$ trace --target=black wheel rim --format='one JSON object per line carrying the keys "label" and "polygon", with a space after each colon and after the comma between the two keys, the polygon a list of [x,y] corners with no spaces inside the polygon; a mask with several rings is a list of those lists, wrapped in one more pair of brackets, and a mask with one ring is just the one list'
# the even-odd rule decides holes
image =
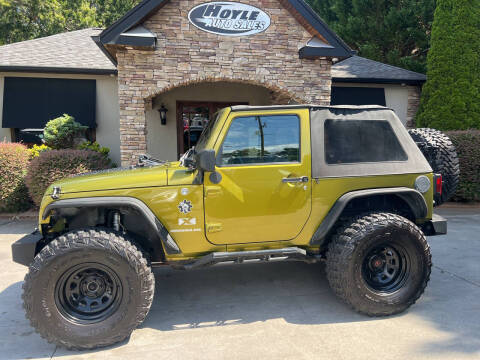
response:
{"label": "black wheel rim", "polygon": [[113,270],[103,265],[95,263],[85,263],[73,267],[63,274],[56,286],[55,295],[55,299],[57,307],[62,315],[70,321],[83,324],[89,324],[99,322],[104,320],[110,316],[117,310],[122,298],[122,286],[118,276]]}
{"label": "black wheel rim", "polygon": [[407,252],[402,246],[389,244],[383,244],[374,247],[368,251],[363,261],[362,268],[362,275],[364,280],[371,289],[376,292],[391,293],[396,291],[403,286],[407,278],[409,270],[409,260]]}

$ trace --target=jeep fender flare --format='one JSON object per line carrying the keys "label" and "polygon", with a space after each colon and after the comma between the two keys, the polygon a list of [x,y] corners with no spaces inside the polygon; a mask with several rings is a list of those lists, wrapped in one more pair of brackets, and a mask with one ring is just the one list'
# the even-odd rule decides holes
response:
{"label": "jeep fender flare", "polygon": [[134,209],[141,214],[152,228],[163,246],[165,252],[170,255],[175,254],[180,254],[181,250],[171,235],[162,223],[144,202],[136,198],[130,197],[92,197],[88,198],[81,198],[58,200],[47,205],[42,215],[42,219],[44,220],[48,217],[52,210],[64,208],[77,208],[100,207],[107,207],[111,208],[124,207],[129,207]]}
{"label": "jeep fender flare", "polygon": [[386,188],[368,189],[349,192],[341,196],[332,207],[315,232],[310,242],[311,245],[318,245],[322,246],[329,232],[334,226],[348,203],[354,199],[379,195],[393,195],[398,197],[408,205],[414,215],[415,219],[425,219],[428,213],[428,208],[425,199],[421,193],[416,190],[404,187],[397,187],[393,188]]}

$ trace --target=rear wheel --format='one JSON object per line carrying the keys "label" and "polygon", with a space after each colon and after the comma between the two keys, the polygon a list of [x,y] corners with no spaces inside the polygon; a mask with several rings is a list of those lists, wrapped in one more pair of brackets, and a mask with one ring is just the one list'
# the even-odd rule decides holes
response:
{"label": "rear wheel", "polygon": [[459,161],[455,147],[449,138],[444,134],[438,130],[427,128],[419,128],[417,129],[410,129],[409,133],[413,139],[417,144],[429,163],[435,173],[441,174],[443,179],[442,194],[435,196],[435,206],[438,206],[447,201],[453,196],[458,186],[460,174]]}
{"label": "rear wheel", "polygon": [[136,327],[143,322],[151,306],[154,292],[154,277],[145,259],[139,250],[121,234],[105,230],[96,230],[90,229],[71,232],[59,237],[44,248],[35,258],[25,279],[23,298],[27,317],[38,333],[50,342],[71,349],[90,349],[110,345],[126,339]]}
{"label": "rear wheel", "polygon": [[359,312],[371,316],[379,316],[390,315],[402,312],[412,305],[422,294],[429,280],[431,269],[431,256],[429,247],[424,235],[417,226],[399,215],[387,213],[372,213],[349,220],[338,230],[329,246],[327,254],[327,278],[334,292],[349,305]]}

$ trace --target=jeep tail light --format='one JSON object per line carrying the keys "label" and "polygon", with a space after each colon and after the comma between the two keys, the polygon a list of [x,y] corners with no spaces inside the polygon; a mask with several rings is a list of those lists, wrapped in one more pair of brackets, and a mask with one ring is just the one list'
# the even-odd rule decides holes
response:
{"label": "jeep tail light", "polygon": [[441,195],[442,193],[442,191],[443,179],[441,174],[436,174],[434,178],[435,186],[435,192],[437,195]]}

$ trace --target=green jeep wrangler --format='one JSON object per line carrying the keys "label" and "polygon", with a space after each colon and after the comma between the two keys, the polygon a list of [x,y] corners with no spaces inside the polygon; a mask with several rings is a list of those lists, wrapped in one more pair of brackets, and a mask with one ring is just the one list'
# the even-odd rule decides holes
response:
{"label": "green jeep wrangler", "polygon": [[124,340],[146,317],[153,300],[155,279],[151,268],[166,265],[186,270],[226,263],[291,260],[311,262],[325,261],[327,278],[335,294],[358,312],[371,316],[398,314],[411,306],[423,293],[430,276],[432,256],[425,235],[446,234],[446,220],[433,214],[434,203],[445,201],[454,190],[458,181],[458,161],[452,143],[441,133],[427,129],[414,130],[410,135],[392,110],[382,107],[292,105],[261,107],[237,106],[222,109],[204,131],[195,149],[191,149],[177,162],[161,161],[142,155],[137,166],[92,173],[65,179],[49,187],[40,206],[38,230],[12,245],[13,260],[30,267],[23,286],[24,309],[33,327],[47,340],[67,348],[88,349],[109,345]]}

